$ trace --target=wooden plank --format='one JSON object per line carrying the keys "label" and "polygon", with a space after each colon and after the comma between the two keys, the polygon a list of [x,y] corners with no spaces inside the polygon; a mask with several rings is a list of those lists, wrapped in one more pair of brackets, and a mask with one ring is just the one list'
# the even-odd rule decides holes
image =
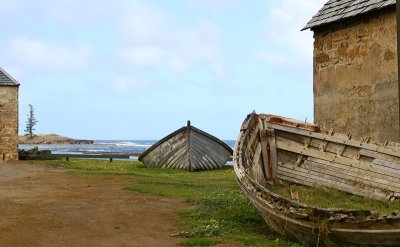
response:
{"label": "wooden plank", "polygon": [[142,158],[143,163],[148,166],[153,167],[159,167],[163,165],[165,166],[169,159],[173,159],[174,158],[170,156],[173,156],[182,149],[185,149],[186,143],[185,132],[184,131],[178,133],[160,144],[153,149]]}
{"label": "wooden plank", "polygon": [[259,184],[264,185],[266,182],[265,174],[263,166],[260,161],[259,163],[255,164],[254,163],[252,167],[251,165],[249,172],[250,172],[250,176]]}
{"label": "wooden plank", "polygon": [[277,136],[276,140],[277,148],[292,152],[313,157],[317,157],[321,159],[326,160],[337,162],[348,165],[352,165],[356,163],[360,163],[361,162],[357,161],[344,157],[333,154],[310,148],[305,148],[301,145],[293,142],[291,142],[278,136]]}
{"label": "wooden plank", "polygon": [[165,161],[168,163],[161,163],[164,165],[160,166],[163,168],[178,169],[188,169],[188,165],[189,165],[187,161],[188,161],[187,154],[188,156],[187,150],[183,148],[179,152],[181,153],[177,153],[171,160]]}
{"label": "wooden plank", "polygon": [[[324,151],[323,152],[325,151],[327,147],[329,142],[326,140],[324,140],[320,146],[320,151]],[[328,134],[328,136],[332,136],[333,132],[333,129],[331,129]]]}
{"label": "wooden plank", "polygon": [[400,172],[400,164],[398,163],[387,161],[386,160],[374,159],[372,163],[376,165],[381,166],[392,169],[394,173],[395,172]]}
{"label": "wooden plank", "polygon": [[337,184],[345,184],[349,186],[353,186],[351,181],[347,180],[343,178],[336,177],[310,170],[300,167],[294,167],[289,164],[280,164],[278,167],[279,170],[284,171],[289,171],[292,173],[301,173],[306,177],[316,177],[320,179],[326,183],[332,185],[329,187],[331,187]]}
{"label": "wooden plank", "polygon": [[212,163],[204,162],[204,155],[194,148],[192,143],[191,152],[190,150],[191,156],[191,163],[192,171],[199,170],[208,170],[212,168]]}
{"label": "wooden plank", "polygon": [[268,148],[269,150],[268,144],[268,140],[269,139],[265,138],[265,130],[261,130],[260,133],[259,140],[260,138],[260,144],[261,149],[262,161],[265,177],[268,180],[273,180],[273,174],[268,172],[269,170],[269,162],[270,158]]}
{"label": "wooden plank", "polygon": [[277,136],[277,148],[313,157],[328,161],[329,161],[365,170],[375,172],[381,174],[386,175],[397,178],[397,176],[392,174],[386,170],[382,169],[378,167],[371,167],[371,163],[366,163],[360,160],[355,160],[335,154],[324,152],[320,152],[319,150],[311,149],[307,149],[302,146],[292,142],[288,142],[287,140],[281,139]]}
{"label": "wooden plank", "polygon": [[275,136],[275,131],[272,131],[270,135],[268,136],[268,140],[270,147],[270,159],[271,163],[269,165],[271,166],[272,172],[272,177],[274,180],[276,176],[277,164],[278,160],[277,156],[277,152]]}
{"label": "wooden plank", "polygon": [[188,157],[187,148],[187,140],[185,136],[184,132],[182,132],[161,146],[159,146],[163,149],[159,151],[154,149],[153,152],[156,152],[154,156],[157,157],[158,155],[158,160],[154,160],[154,166],[157,167],[161,166],[162,168],[183,169],[188,169],[189,165],[187,155]]}
{"label": "wooden plank", "polygon": [[[215,169],[222,168],[225,164],[228,159],[230,159],[231,155],[230,150],[228,150],[215,141],[211,140],[204,136],[199,133],[193,131],[191,139],[191,146],[192,152],[196,151],[195,155],[193,155],[192,162],[197,162],[194,160],[198,159],[198,162],[205,163],[207,159],[208,164],[203,164],[211,169]],[[200,160],[203,156],[206,160],[202,159],[203,161]]]}
{"label": "wooden plank", "polygon": [[187,159],[188,165],[187,167],[184,167],[189,171],[193,171],[192,162],[192,156],[191,151],[192,153],[191,146],[191,129],[190,122],[189,120],[186,129],[186,135],[187,149],[188,157],[187,155],[188,161]]}
{"label": "wooden plank", "polygon": [[380,183],[384,183],[388,182],[390,185],[390,181],[391,182],[395,184],[400,183],[400,177],[396,177],[390,176],[384,174],[376,173],[375,171],[371,170],[367,171],[359,168],[345,165],[316,158],[309,157],[308,160],[311,162],[319,163],[324,166],[328,169],[330,168],[342,173],[351,175],[355,177],[362,178],[369,180],[374,179],[374,181],[379,181]]}
{"label": "wooden plank", "polygon": [[[328,152],[334,154],[339,154],[341,150],[342,150],[344,145],[332,142],[328,142],[323,140],[300,135],[298,134],[277,130],[276,132],[275,130],[276,136],[282,137],[286,139],[291,142],[300,143],[306,148],[312,149],[312,148]],[[354,150],[355,151],[342,156],[345,156],[349,158],[351,158],[356,157],[358,154],[359,148],[358,148]]]}
{"label": "wooden plank", "polygon": [[250,125],[252,125],[253,122],[258,120],[258,115],[253,111],[252,113],[247,115],[246,119],[244,121],[241,126],[241,131],[243,131],[248,130]]}
{"label": "wooden plank", "polygon": [[307,148],[308,148],[311,142],[312,138],[310,137],[306,137],[306,139],[304,143],[304,147]]}
{"label": "wooden plank", "polygon": [[206,153],[214,160],[218,160],[220,159],[226,161],[226,159],[231,157],[232,153],[232,151],[229,147],[228,150],[225,146],[214,140],[209,138],[201,133],[193,130],[191,140],[192,140],[192,144],[195,144],[197,149],[202,150],[202,152]]}
{"label": "wooden plank", "polygon": [[295,166],[298,167],[302,164],[304,156],[303,155],[299,155],[295,163]]}
{"label": "wooden plank", "polygon": [[252,130],[249,134],[250,138],[247,140],[249,140],[247,144],[246,150],[252,149],[256,144],[255,145],[255,141],[259,142],[259,138],[258,140],[260,128],[261,127],[259,122],[256,122],[258,123],[254,126],[254,130]]}
{"label": "wooden plank", "polygon": [[372,144],[366,143],[361,142],[363,141],[353,140],[346,140],[340,137],[334,136],[330,136],[322,133],[309,131],[292,127],[284,126],[278,124],[274,124],[268,123],[268,127],[280,130],[298,134],[310,137],[337,143],[341,144],[345,144],[349,146],[361,148],[373,151],[375,151],[394,156],[400,158],[400,150],[398,149],[392,149]]}
{"label": "wooden plank", "polygon": [[372,172],[360,171],[360,169],[343,165],[336,163],[322,160],[315,158],[310,158],[306,161],[318,164],[325,169],[333,171],[339,174],[337,175],[344,174],[341,176],[348,176],[356,178],[361,179],[378,184],[378,187],[382,185],[396,187],[400,187],[400,178],[396,178],[383,175]]}
{"label": "wooden plank", "polygon": [[254,165],[258,164],[261,157],[262,147],[261,143],[258,143],[256,147],[256,149],[254,153],[252,162]]}
{"label": "wooden plank", "polygon": [[198,170],[209,170],[216,169],[220,168],[217,163],[210,158],[209,156],[202,152],[196,149],[192,149],[191,154],[192,152],[192,165],[193,171]]}
{"label": "wooden plank", "polygon": [[318,131],[319,127],[318,125],[313,124],[300,121],[293,119],[283,117],[275,115],[269,115],[261,114],[259,118],[265,120],[265,122],[270,123],[268,124],[273,123],[281,125],[288,126],[311,131]]}
{"label": "wooden plank", "polygon": [[336,181],[330,176],[325,175],[314,172],[309,171],[299,168],[293,169],[284,165],[278,165],[278,169],[277,173],[279,178],[306,185],[311,186],[319,185],[320,186],[325,186],[330,188],[337,189],[362,196],[370,197],[381,200],[386,200],[388,195],[379,191],[381,190],[362,189],[353,185],[349,182],[344,179],[336,179]]}
{"label": "wooden plank", "polygon": [[368,186],[375,187],[381,189],[388,190],[396,192],[400,192],[400,184],[381,179],[378,180],[371,176],[366,176],[359,173],[350,172],[347,170],[342,170],[337,168],[333,166],[329,166],[319,163],[311,161],[305,161],[302,167],[308,170],[318,172],[322,174],[326,174],[331,176],[335,176],[341,178],[351,181],[356,185],[360,187],[364,186]]}
{"label": "wooden plank", "polygon": [[374,187],[359,188],[354,182],[348,179],[343,178],[334,176],[327,174],[318,172],[303,168],[304,167],[295,167],[289,164],[279,164],[277,169],[281,171],[284,170],[287,172],[293,173],[295,174],[300,173],[307,179],[308,177],[312,177],[320,179],[326,183],[327,185],[330,184],[331,186],[335,186],[340,184],[348,186],[350,188],[356,188],[359,190],[375,191],[381,191],[381,189]]}
{"label": "wooden plank", "polygon": [[288,173],[284,171],[282,173],[279,169],[278,171],[278,178],[284,180],[299,184],[300,184],[312,187],[319,186],[323,186],[328,187],[346,192],[357,195],[361,196],[378,200],[386,200],[386,195],[382,194],[368,193],[370,192],[366,193],[363,191],[359,191],[355,188],[350,188],[346,187],[341,184],[338,184],[333,187],[329,186],[333,184],[327,184],[323,181],[317,177],[310,177],[306,179],[302,176],[298,176],[297,174],[293,173]]}
{"label": "wooden plank", "polygon": [[274,180],[276,176],[277,156],[276,146],[275,141],[275,134],[273,129],[266,129],[261,131],[260,130],[261,149],[262,151],[263,165],[266,176],[266,178],[270,180]]}
{"label": "wooden plank", "polygon": [[187,169],[189,164],[187,163],[188,161],[187,154],[188,156],[187,149],[183,147],[173,152],[171,152],[171,155],[165,156],[160,156],[161,159],[158,162],[157,166],[161,166],[163,168]]}
{"label": "wooden plank", "polygon": [[400,158],[394,157],[390,155],[384,154],[374,151],[364,149],[360,149],[359,152],[359,154],[365,156],[373,158],[387,161],[392,162],[398,163],[400,162]]}
{"label": "wooden plank", "polygon": [[232,149],[224,143],[215,137],[201,130],[191,126],[190,137],[190,152],[197,151],[191,155],[191,163],[197,162],[205,169],[215,169],[222,168],[225,164],[227,160],[231,158],[232,154]]}

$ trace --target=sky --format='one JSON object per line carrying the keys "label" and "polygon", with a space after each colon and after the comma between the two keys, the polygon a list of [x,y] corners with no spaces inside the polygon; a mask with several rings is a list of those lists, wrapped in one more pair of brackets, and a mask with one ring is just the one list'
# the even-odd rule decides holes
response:
{"label": "sky", "polygon": [[37,123],[34,133],[54,133],[75,138],[101,140],[157,140],[185,125],[187,120],[191,120],[192,125],[223,140],[236,139],[245,116],[254,110],[258,113],[268,113],[313,122],[312,56],[313,52],[313,34],[311,30],[300,31],[327,0],[117,0],[109,1],[87,0],[0,0],[0,27],[2,31],[0,38],[0,65],[20,83],[19,100],[19,123],[20,135],[25,131],[29,103],[33,105]]}

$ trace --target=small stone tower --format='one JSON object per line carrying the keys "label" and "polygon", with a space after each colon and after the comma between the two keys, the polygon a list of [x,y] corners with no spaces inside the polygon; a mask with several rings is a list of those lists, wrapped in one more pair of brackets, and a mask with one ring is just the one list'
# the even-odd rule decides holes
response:
{"label": "small stone tower", "polygon": [[3,162],[7,160],[18,160],[18,99],[19,83],[5,71],[0,67],[0,162]]}
{"label": "small stone tower", "polygon": [[303,29],[311,29],[314,33],[314,67],[313,71],[314,103],[314,121],[323,128],[328,130],[332,128],[337,131],[351,133],[356,136],[367,138],[381,142],[388,141],[400,141],[399,104],[399,98],[397,56],[396,0],[329,0],[322,8],[308,23]]}

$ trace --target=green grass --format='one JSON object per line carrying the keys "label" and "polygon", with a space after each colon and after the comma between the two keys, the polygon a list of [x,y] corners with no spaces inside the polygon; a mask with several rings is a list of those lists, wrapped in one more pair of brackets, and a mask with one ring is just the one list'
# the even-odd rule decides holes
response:
{"label": "green grass", "polygon": [[117,160],[110,162],[108,160],[90,159],[70,159],[70,161],[68,162],[64,160],[60,160],[50,161],[46,162],[50,165],[67,168],[69,169],[73,169],[77,172],[81,174],[134,174],[134,170],[141,167],[145,167],[139,162],[129,162]]}
{"label": "green grass", "polygon": [[[177,198],[197,206],[179,213],[182,219],[179,223],[185,230],[179,234],[187,239],[181,242],[181,246],[211,246],[217,244],[219,240],[237,241],[246,246],[308,246],[307,244],[301,245],[290,241],[272,232],[268,227],[255,208],[241,192],[235,181],[235,175],[232,168],[210,171],[197,172],[191,173],[184,170],[178,170],[154,168],[147,168],[141,162],[133,161],[121,161],[115,160],[111,163],[107,160],[70,159],[70,163],[62,160],[52,161],[46,161],[51,165],[66,168],[81,176],[90,176],[94,174],[108,174],[105,178],[111,178],[116,175],[127,175],[132,177],[130,185],[126,189],[148,194]],[[295,184],[285,183],[281,185],[276,185],[271,189],[289,197],[290,193],[289,185],[299,194],[300,202],[319,207],[359,209],[373,210],[382,214],[388,214],[400,208],[400,202],[387,203],[365,198],[336,190],[319,187],[312,188]]]}
{"label": "green grass", "polygon": [[186,246],[210,246],[218,243],[217,239],[224,240],[237,241],[246,246],[302,246],[284,239],[271,231],[255,208],[241,192],[235,181],[235,176],[232,168],[211,171],[195,172],[191,173],[183,170],[162,169],[145,167],[141,162],[133,161],[121,161],[115,160],[111,163],[105,160],[70,159],[70,162],[62,161],[47,161],[49,165],[67,168],[79,175],[104,174],[123,174],[135,177],[127,188],[128,190],[175,198],[186,201],[197,206],[179,213],[182,220],[178,223],[186,230],[179,234],[187,238],[181,245]]}

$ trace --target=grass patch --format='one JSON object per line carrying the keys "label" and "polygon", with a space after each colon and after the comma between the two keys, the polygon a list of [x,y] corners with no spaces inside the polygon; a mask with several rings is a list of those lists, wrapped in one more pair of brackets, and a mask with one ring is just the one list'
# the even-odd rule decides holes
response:
{"label": "grass patch", "polygon": [[[217,239],[238,241],[247,246],[308,246],[307,244],[301,245],[288,240],[270,230],[256,209],[242,193],[236,183],[233,169],[229,168],[220,170],[196,172],[191,173],[184,170],[180,170],[153,168],[147,168],[139,161],[121,161],[115,160],[111,163],[107,160],[70,159],[70,162],[62,161],[46,161],[51,165],[71,169],[79,175],[102,174],[125,174],[135,176],[131,184],[126,188],[130,190],[155,195],[178,198],[197,206],[179,213],[183,217],[180,223],[185,230],[180,235],[188,238],[180,244],[184,246],[211,246],[217,244]],[[323,207],[335,207],[359,209],[371,209],[378,212],[391,212],[399,208],[400,203],[396,202],[390,204],[364,198],[335,190],[327,189],[321,187],[313,188],[291,184],[291,188],[298,191],[301,202]],[[290,195],[289,184],[277,185],[273,189],[282,194]]]}
{"label": "grass patch", "polygon": [[103,174],[118,174],[132,175],[136,177],[126,189],[130,190],[155,195],[178,198],[197,206],[189,210],[179,212],[182,220],[179,224],[186,230],[180,234],[188,239],[180,243],[184,246],[211,246],[217,243],[217,239],[238,241],[245,245],[252,246],[302,246],[289,241],[279,240],[280,236],[270,231],[266,224],[256,209],[242,193],[236,183],[233,168],[190,173],[184,170],[180,170],[153,168],[147,168],[139,161],[123,161],[115,160],[111,163],[107,160],[70,159],[69,163],[64,160],[46,161],[50,165],[70,169],[78,175]]}
{"label": "grass patch", "polygon": [[137,162],[133,161],[133,162],[128,161],[114,160],[112,163],[107,160],[91,159],[70,159],[68,162],[64,160],[47,161],[48,166],[49,165],[71,169],[72,169],[76,172],[83,174],[135,174],[134,171],[145,166],[141,162]]}

